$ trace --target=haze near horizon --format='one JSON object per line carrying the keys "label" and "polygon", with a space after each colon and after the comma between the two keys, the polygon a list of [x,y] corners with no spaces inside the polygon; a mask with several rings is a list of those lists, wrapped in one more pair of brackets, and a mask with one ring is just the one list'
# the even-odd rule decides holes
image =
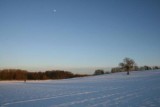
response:
{"label": "haze near horizon", "polygon": [[93,73],[95,69],[103,68],[105,69],[117,66],[119,62],[121,62],[124,57],[129,57],[135,60],[139,66],[147,65],[151,66],[160,65],[160,20],[160,0],[102,0],[31,0],[0,0],[0,49],[0,69],[7,68],[19,68],[34,71],[54,69],[58,69],[69,70],[75,73]]}

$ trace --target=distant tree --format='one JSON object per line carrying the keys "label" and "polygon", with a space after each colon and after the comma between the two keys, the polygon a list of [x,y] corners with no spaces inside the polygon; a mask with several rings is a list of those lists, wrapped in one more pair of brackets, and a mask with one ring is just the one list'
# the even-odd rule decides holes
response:
{"label": "distant tree", "polygon": [[122,69],[125,71],[127,71],[127,75],[129,75],[129,71],[132,70],[135,65],[135,61],[132,59],[128,58],[124,58],[123,61],[124,62],[119,63],[119,65],[121,68]]}
{"label": "distant tree", "polygon": [[111,73],[122,72],[123,71],[120,67],[116,67],[111,69]]}
{"label": "distant tree", "polygon": [[99,70],[95,70],[94,75],[99,75],[104,74],[104,70],[98,69]]}
{"label": "distant tree", "polygon": [[154,65],[153,70],[160,69],[160,67],[156,66],[155,67]]}
{"label": "distant tree", "polygon": [[144,66],[144,70],[151,70],[151,67],[150,67],[146,65]]}
{"label": "distant tree", "polygon": [[136,64],[133,68],[134,71],[138,71],[139,69],[139,68]]}

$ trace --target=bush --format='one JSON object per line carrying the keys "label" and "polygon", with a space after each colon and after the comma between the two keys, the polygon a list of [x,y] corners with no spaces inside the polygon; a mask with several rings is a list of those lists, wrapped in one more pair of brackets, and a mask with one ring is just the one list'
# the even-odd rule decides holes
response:
{"label": "bush", "polygon": [[99,75],[104,74],[104,70],[97,69],[99,70],[95,70],[94,75]]}

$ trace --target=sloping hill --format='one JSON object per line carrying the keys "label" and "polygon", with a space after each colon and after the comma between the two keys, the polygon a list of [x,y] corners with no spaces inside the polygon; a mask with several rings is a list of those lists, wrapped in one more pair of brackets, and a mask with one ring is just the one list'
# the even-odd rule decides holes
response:
{"label": "sloping hill", "polygon": [[36,81],[29,81],[26,83],[16,81],[12,82],[0,82],[0,106],[3,107],[160,107],[160,69],[155,71],[137,71],[131,72],[131,75],[127,75],[123,72],[121,73],[109,74],[97,76],[78,78],[59,80]]}

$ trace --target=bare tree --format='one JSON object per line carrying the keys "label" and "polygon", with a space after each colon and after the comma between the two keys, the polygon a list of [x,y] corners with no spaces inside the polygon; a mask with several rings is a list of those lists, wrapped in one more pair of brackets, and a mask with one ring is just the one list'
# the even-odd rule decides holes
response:
{"label": "bare tree", "polygon": [[126,71],[127,71],[127,75],[129,75],[129,71],[132,70],[135,65],[136,65],[134,60],[129,58],[125,58],[124,57],[123,62],[120,63],[119,66]]}

